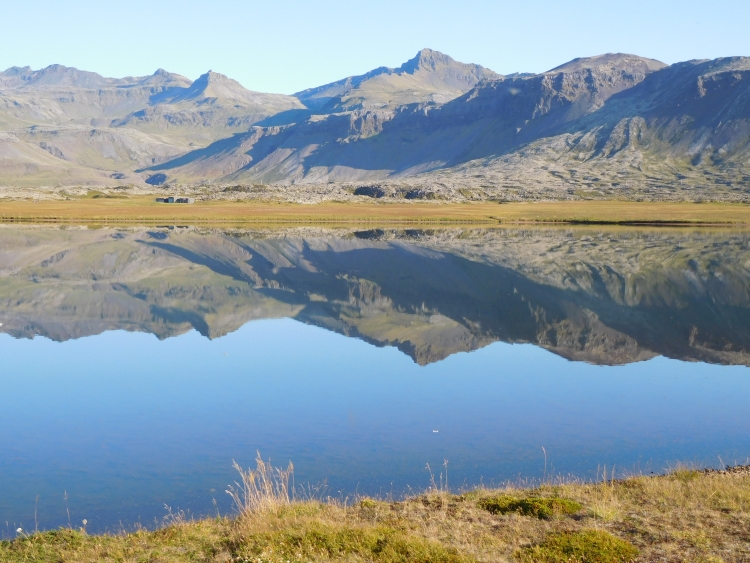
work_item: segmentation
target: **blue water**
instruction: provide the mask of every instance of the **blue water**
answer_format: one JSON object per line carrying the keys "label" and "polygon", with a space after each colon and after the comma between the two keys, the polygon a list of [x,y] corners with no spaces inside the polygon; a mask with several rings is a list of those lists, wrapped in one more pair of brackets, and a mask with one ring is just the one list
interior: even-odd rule
{"label": "blue water", "polygon": [[151,335],[119,331],[58,343],[40,337],[22,341],[0,333],[0,520],[3,535],[14,535],[16,527],[48,529],[68,524],[64,493],[74,527],[86,518],[89,531],[130,529],[136,524],[157,525],[166,513],[165,505],[198,516],[232,511],[225,489],[234,479],[232,460],[251,466],[257,450],[279,466],[294,461],[296,485],[327,483],[327,494],[338,497],[360,493],[396,496],[429,486],[428,462],[437,475],[447,459],[451,488],[545,476],[552,474],[595,478],[603,465],[633,472],[660,472],[679,461],[710,465],[745,461],[750,454],[749,371],[746,367],[706,365],[659,358],[612,368],[570,361],[535,346],[498,343],[422,367],[394,348],[379,347],[289,319],[255,321],[220,339],[208,340],[195,331],[162,341]]}

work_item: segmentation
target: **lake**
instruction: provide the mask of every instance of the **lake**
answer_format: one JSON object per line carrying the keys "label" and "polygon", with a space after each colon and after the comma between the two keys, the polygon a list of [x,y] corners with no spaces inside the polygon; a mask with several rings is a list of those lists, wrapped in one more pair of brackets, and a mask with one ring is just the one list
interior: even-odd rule
{"label": "lake", "polygon": [[0,237],[0,535],[13,537],[17,527],[47,529],[87,521],[89,532],[158,526],[169,509],[197,516],[232,512],[226,489],[235,479],[232,460],[251,467],[257,451],[277,465],[295,464],[295,485],[341,499],[360,494],[398,497],[423,490],[447,468],[451,489],[560,477],[599,479],[603,472],[658,474],[679,463],[713,466],[747,462],[750,451],[750,232],[725,230],[565,228],[406,230],[328,230],[312,228],[249,231],[183,228],[86,229],[3,226]]}

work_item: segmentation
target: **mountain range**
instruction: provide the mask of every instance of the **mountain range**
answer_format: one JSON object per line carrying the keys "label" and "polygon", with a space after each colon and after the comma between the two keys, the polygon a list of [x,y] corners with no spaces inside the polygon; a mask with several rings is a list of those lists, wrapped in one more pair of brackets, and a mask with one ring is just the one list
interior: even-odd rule
{"label": "mountain range", "polygon": [[460,63],[441,53],[426,48],[398,68],[384,67],[291,95],[254,93],[226,76],[210,71],[194,81],[160,69],[150,76],[115,79],[58,65],[35,71],[27,67],[14,67],[0,73],[0,185],[20,187],[56,186],[179,185],[186,187],[247,185],[334,184],[363,197],[512,200],[605,197],[686,200],[709,199],[750,201],[750,57],[687,61],[671,65],[629,54],[611,54],[577,59],[540,74],[525,73],[502,76],[478,65]]}

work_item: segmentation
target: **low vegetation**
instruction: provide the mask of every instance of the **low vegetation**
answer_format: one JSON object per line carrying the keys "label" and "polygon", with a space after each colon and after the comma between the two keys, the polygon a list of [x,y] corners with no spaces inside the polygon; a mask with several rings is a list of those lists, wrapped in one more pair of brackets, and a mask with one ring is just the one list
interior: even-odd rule
{"label": "low vegetation", "polygon": [[288,485],[292,467],[280,471],[260,461],[256,470],[246,470],[230,492],[236,504],[237,515],[192,521],[177,514],[160,530],[93,536],[82,530],[65,529],[28,535],[20,531],[16,540],[0,542],[0,559],[3,563],[184,562],[288,563],[318,562],[429,563],[511,562],[524,563],[623,563],[632,561],[724,563],[750,561],[750,467],[705,472],[681,468],[664,476],[627,478],[593,484],[564,482],[531,488],[479,489],[459,495],[435,487],[424,494],[398,502],[364,498],[349,502],[317,500],[293,501]]}
{"label": "low vegetation", "polygon": [[490,496],[481,500],[477,505],[493,514],[505,514],[516,512],[525,516],[532,516],[543,519],[549,519],[555,516],[574,514],[584,508],[579,502],[557,497],[533,497],[521,498],[505,495]]}
{"label": "low vegetation", "polygon": [[373,202],[370,197],[361,202],[343,202],[329,201],[310,204],[289,203],[267,200],[232,201],[224,199],[206,200],[199,193],[179,194],[197,198],[194,205],[166,206],[155,202],[155,196],[127,196],[115,191],[108,192],[90,191],[85,195],[65,200],[42,199],[36,200],[0,200],[0,223],[21,222],[63,224],[67,223],[104,224],[234,225],[253,224],[333,225],[340,224],[395,225],[409,224],[482,225],[486,226],[523,223],[618,225],[730,225],[741,226],[750,224],[750,206],[742,204],[716,203],[705,204],[610,201],[569,201],[526,203],[477,202],[473,203],[431,203],[426,201],[393,203]]}
{"label": "low vegetation", "polygon": [[584,563],[616,563],[635,560],[639,553],[638,549],[630,543],[602,530],[591,529],[579,531],[568,531],[552,533],[540,544],[520,549],[515,553],[519,561],[533,563],[567,563],[573,561]]}

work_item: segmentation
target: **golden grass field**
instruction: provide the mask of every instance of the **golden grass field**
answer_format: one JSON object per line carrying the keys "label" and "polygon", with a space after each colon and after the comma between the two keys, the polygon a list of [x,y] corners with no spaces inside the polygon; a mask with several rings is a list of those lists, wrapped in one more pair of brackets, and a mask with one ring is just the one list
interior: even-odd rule
{"label": "golden grass field", "polygon": [[701,203],[674,203],[595,201],[529,203],[360,203],[354,204],[329,202],[309,205],[285,203],[210,201],[191,204],[157,204],[152,197],[112,198],[101,197],[54,201],[0,201],[0,222],[82,223],[177,224],[273,224],[349,224],[353,223],[386,224],[480,224],[521,223],[683,224],[750,225],[750,206],[741,204]]}
{"label": "golden grass field", "polygon": [[750,561],[750,466],[723,473],[679,469],[664,476],[606,480],[596,484],[574,483],[550,483],[530,488],[480,489],[458,495],[437,486],[425,493],[400,502],[363,498],[343,500],[293,500],[286,489],[273,488],[286,473],[272,473],[273,483],[257,472],[245,473],[245,482],[253,477],[254,491],[240,491],[238,513],[193,521],[182,514],[167,514],[163,528],[89,536],[80,523],[55,531],[38,533],[19,531],[15,540],[0,542],[0,560],[4,563],[134,563],[138,562],[273,563],[349,562],[354,563],[535,563],[625,563],[629,562],[736,563]]}

